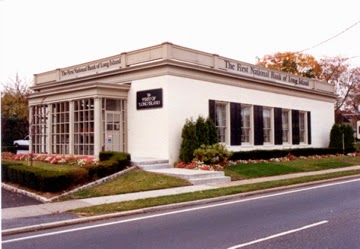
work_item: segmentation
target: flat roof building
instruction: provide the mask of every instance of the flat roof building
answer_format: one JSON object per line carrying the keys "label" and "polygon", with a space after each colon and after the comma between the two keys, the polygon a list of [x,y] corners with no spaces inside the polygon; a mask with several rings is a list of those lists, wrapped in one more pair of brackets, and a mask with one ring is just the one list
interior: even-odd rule
{"label": "flat roof building", "polygon": [[113,56],[81,64],[34,75],[33,94],[29,97],[31,134],[31,149],[33,153],[88,155],[98,156],[99,152],[109,150],[129,152],[134,157],[147,157],[167,159],[171,162],[177,161],[181,142],[181,132],[186,119],[199,116],[210,117],[215,121],[220,142],[226,144],[229,149],[233,151],[263,149],[272,149],[314,147],[327,147],[329,143],[329,134],[334,121],[334,107],[335,97],[333,85],[315,79],[311,79],[253,65],[232,59],[168,43],[158,45]]}

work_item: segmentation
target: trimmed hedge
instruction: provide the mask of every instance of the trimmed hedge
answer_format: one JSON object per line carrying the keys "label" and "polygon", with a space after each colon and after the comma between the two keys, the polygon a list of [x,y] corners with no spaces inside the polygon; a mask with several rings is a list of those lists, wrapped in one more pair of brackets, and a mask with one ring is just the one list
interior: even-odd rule
{"label": "trimmed hedge", "polygon": [[[38,191],[47,192],[57,192],[66,190],[77,185],[83,184],[92,180],[104,177],[125,169],[130,163],[130,154],[117,152],[101,152],[99,156],[100,160],[98,165],[75,167],[73,169],[63,172],[56,170],[40,168],[35,166],[31,167],[17,162],[9,161],[1,161],[2,181],[15,183]],[[54,166],[55,167],[62,167],[60,166]]]}
{"label": "trimmed hedge", "polygon": [[100,178],[110,175],[125,169],[126,167],[130,165],[131,156],[127,153],[111,151],[106,151],[104,152],[100,152],[99,157],[99,161],[100,159],[99,165],[95,166],[88,166],[86,167],[89,173],[89,179]]}
{"label": "trimmed hedge", "polygon": [[[273,158],[277,158],[284,157],[290,153],[291,154],[298,157],[301,156],[325,155],[336,154],[341,154],[343,153],[342,149],[334,148],[303,148],[299,149],[276,150],[260,150],[244,151],[234,152],[230,160],[258,160],[262,159],[267,160]],[[350,148],[345,151],[345,153],[355,152],[356,149]]]}
{"label": "trimmed hedge", "polygon": [[47,192],[57,192],[65,190],[71,187],[76,185],[85,183],[88,178],[88,173],[86,169],[82,168],[74,168],[74,170],[63,172],[27,166],[19,163],[10,162],[2,161],[2,181],[6,181],[15,183],[38,191]]}

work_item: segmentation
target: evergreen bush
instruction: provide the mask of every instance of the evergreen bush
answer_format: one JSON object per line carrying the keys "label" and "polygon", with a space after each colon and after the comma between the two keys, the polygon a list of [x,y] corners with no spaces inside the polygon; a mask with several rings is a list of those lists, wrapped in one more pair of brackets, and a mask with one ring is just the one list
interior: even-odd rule
{"label": "evergreen bush", "polygon": [[195,122],[191,119],[187,119],[184,126],[182,130],[182,141],[180,150],[179,159],[184,162],[187,163],[191,162],[194,158],[194,151],[202,145],[212,145],[218,143],[217,132],[214,122],[209,118],[205,119],[200,115]]}
{"label": "evergreen bush", "polygon": [[216,127],[214,121],[209,118],[207,118],[206,123],[208,127],[208,133],[209,141],[209,145],[215,144],[218,143],[218,136]]}
{"label": "evergreen bush", "polygon": [[182,140],[179,157],[181,161],[183,161],[187,163],[192,161],[193,157],[193,153],[198,146],[198,138],[196,132],[196,126],[195,122],[191,119],[187,119],[184,126],[182,130]]}
{"label": "evergreen bush", "polygon": [[199,116],[195,123],[196,129],[196,133],[198,141],[198,142],[196,147],[198,148],[202,145],[208,145],[209,143],[209,129],[208,124],[207,124],[205,119],[201,116]]}
{"label": "evergreen bush", "polygon": [[330,140],[329,147],[332,148],[342,148],[342,132],[340,128],[340,125],[336,124],[335,123],[332,127],[330,134]]}
{"label": "evergreen bush", "polygon": [[[329,148],[343,149],[343,148],[347,151],[354,149],[354,137],[352,127],[349,125],[341,124],[343,125],[335,124],[334,124],[331,130],[330,135],[330,139]],[[343,137],[344,134],[344,139]]]}

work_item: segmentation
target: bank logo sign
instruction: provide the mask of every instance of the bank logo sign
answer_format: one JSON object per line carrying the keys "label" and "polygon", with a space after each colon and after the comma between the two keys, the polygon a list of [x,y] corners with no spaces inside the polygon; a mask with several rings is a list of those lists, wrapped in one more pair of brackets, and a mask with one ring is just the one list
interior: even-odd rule
{"label": "bank logo sign", "polygon": [[162,89],[150,89],[152,90],[138,91],[137,94],[137,110],[149,109],[158,108],[162,108],[163,106],[163,93]]}

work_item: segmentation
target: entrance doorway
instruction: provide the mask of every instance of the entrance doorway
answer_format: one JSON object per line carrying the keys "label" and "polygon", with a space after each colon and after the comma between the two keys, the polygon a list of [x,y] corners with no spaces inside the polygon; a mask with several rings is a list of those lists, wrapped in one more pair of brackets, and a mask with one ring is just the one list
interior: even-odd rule
{"label": "entrance doorway", "polygon": [[121,119],[121,112],[118,112],[106,111],[106,116],[105,125],[106,129],[105,134],[105,150],[108,151],[124,151],[124,138],[123,133],[124,127],[121,126],[123,126],[123,122]]}

